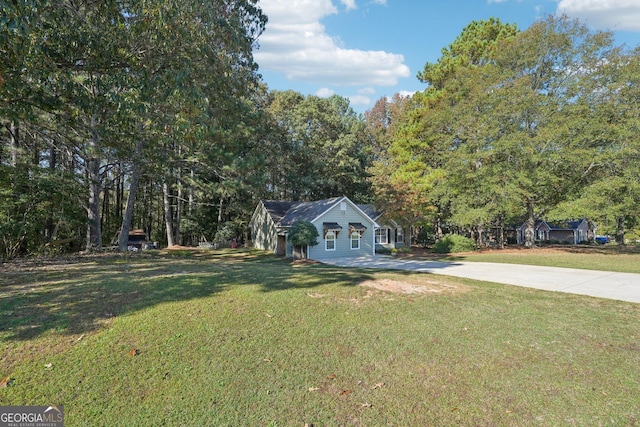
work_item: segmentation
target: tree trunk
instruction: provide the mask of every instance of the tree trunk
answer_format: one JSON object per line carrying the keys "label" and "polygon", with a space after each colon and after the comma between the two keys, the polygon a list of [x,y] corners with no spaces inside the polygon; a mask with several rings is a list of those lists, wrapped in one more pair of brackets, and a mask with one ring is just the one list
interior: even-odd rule
{"label": "tree trunk", "polygon": [[[49,141],[49,173],[54,174],[57,166],[57,154],[54,142],[51,138]],[[54,235],[55,226],[53,217],[51,211],[47,217],[45,227],[45,242],[49,242],[55,237]]]}
{"label": "tree trunk", "polygon": [[178,185],[177,187],[176,208],[175,236],[175,242],[178,244],[182,244],[181,228],[182,210],[183,189],[182,182],[182,170],[179,166],[178,171],[178,177],[177,181]]}
{"label": "tree trunk", "polygon": [[525,247],[530,248],[535,247],[535,228],[534,205],[534,200],[530,199],[527,202],[527,215],[525,231]]}
{"label": "tree trunk", "polygon": [[165,224],[167,236],[167,243],[169,247],[175,245],[174,235],[173,218],[173,213],[170,198],[169,190],[169,186],[166,177],[162,185],[163,193],[164,216],[165,220]]}
{"label": "tree trunk", "polygon": [[223,220],[223,209],[224,199],[224,195],[221,195],[219,203],[218,216],[217,222],[219,227],[222,224]]}
{"label": "tree trunk", "polygon": [[87,169],[89,189],[89,196],[87,209],[88,221],[87,225],[86,246],[86,251],[101,251],[102,245],[100,219],[100,190],[99,159],[92,158],[87,160]]}
{"label": "tree trunk", "polygon": [[617,224],[616,235],[615,239],[617,244],[620,245],[625,245],[625,241],[624,237],[625,233],[625,218],[624,216],[620,216],[617,220]]}
{"label": "tree trunk", "polygon": [[19,131],[19,128],[15,121],[11,121],[8,128],[10,135],[9,147],[10,153],[10,164],[12,167],[16,167],[18,160]]}
{"label": "tree trunk", "polygon": [[441,221],[440,217],[439,215],[436,219],[434,226],[435,231],[434,229],[435,234],[434,238],[435,242],[436,242],[440,241],[443,237],[443,233]]}
{"label": "tree trunk", "polygon": [[89,196],[87,208],[88,221],[87,225],[86,242],[86,251],[102,251],[102,241],[100,221],[100,193],[101,189],[100,162],[98,155],[99,136],[96,130],[97,122],[95,118],[91,118],[92,136],[89,142],[87,165],[87,172]]}
{"label": "tree trunk", "polygon": [[115,183],[114,188],[115,186],[115,211],[117,219],[122,219],[123,210],[124,188],[124,180],[122,176],[123,174],[123,167],[122,163],[118,163],[118,172]]}
{"label": "tree trunk", "polygon": [[121,229],[118,244],[118,251],[127,251],[128,247],[128,238],[134,211],[135,202],[137,194],[140,179],[142,172],[142,148],[143,142],[141,139],[136,145],[134,152],[134,154],[129,192],[127,199],[125,211],[122,220]]}

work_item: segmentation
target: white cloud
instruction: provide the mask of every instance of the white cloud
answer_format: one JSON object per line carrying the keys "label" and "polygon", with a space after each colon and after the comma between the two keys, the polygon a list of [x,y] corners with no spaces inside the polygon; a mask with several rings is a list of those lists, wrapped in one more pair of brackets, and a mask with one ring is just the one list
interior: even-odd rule
{"label": "white cloud", "polygon": [[[331,0],[260,0],[260,5],[269,20],[265,31],[259,40],[260,48],[254,55],[257,63],[264,69],[285,74],[287,79],[339,86],[362,85],[379,86],[391,86],[397,84],[399,78],[409,77],[410,73],[402,55],[379,51],[369,51],[343,48],[336,39],[327,34],[320,20],[325,16],[338,12]],[[344,0],[345,5],[352,0]]]}
{"label": "white cloud", "polygon": [[316,92],[316,96],[320,97],[321,98],[326,98],[330,97],[335,94],[335,91],[331,90],[333,89],[325,88],[321,88]]}
{"label": "white cloud", "polygon": [[367,106],[371,105],[371,100],[369,97],[362,95],[353,95],[346,97],[349,99],[351,107],[352,106]]}
{"label": "white cloud", "polygon": [[358,90],[358,93],[362,95],[371,95],[376,93],[376,91],[375,89],[370,87],[366,87]]}
{"label": "white cloud", "polygon": [[402,90],[404,91],[399,91],[398,94],[403,97],[411,97],[418,91],[410,91]]}
{"label": "white cloud", "polygon": [[600,29],[617,30],[640,32],[640,1],[636,0],[561,0],[557,8],[558,13],[565,14],[569,16],[583,20],[590,25]]}
{"label": "white cloud", "polygon": [[373,0],[373,3],[376,4],[385,5],[387,4],[387,0]]}
{"label": "white cloud", "polygon": [[343,4],[346,6],[347,10],[352,10],[357,9],[357,7],[355,1],[356,0],[340,0],[342,4]]}

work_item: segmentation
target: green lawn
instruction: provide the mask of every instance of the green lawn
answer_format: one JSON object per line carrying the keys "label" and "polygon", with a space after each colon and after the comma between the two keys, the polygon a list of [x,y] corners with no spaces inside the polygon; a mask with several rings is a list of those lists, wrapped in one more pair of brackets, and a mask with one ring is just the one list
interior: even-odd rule
{"label": "green lawn", "polygon": [[573,268],[632,273],[640,273],[640,248],[636,246],[620,247],[614,245],[600,246],[580,246],[559,246],[550,248],[546,247],[530,249],[519,248],[515,250],[508,249],[504,250],[480,251],[471,253],[431,256],[440,260],[457,261],[466,261],[508,263]]}
{"label": "green lawn", "polygon": [[[530,426],[591,425],[631,426],[640,424],[640,305],[425,274],[343,269],[316,264],[294,264],[256,251],[209,251],[108,256],[3,265],[0,276],[0,378],[11,378],[0,390],[0,405],[64,405],[66,426],[305,426],[380,426],[453,425]],[[368,282],[403,282],[427,287],[424,294],[391,293],[357,285]]]}

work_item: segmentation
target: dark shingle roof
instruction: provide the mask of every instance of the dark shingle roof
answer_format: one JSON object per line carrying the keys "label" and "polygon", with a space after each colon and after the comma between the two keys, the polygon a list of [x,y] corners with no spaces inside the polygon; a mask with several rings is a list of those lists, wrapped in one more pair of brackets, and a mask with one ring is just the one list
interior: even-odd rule
{"label": "dark shingle roof", "polygon": [[365,213],[370,218],[374,220],[375,220],[382,215],[382,212],[377,211],[372,204],[366,204],[364,205],[357,205],[357,207]]}
{"label": "dark shingle roof", "polygon": [[283,201],[263,200],[262,202],[265,208],[268,212],[273,220],[275,224],[278,224],[286,214],[291,207],[297,202]]}
{"label": "dark shingle roof", "polygon": [[295,221],[311,221],[313,220],[336,204],[343,197],[335,197],[333,198],[311,202],[303,202],[293,203],[292,205],[281,220],[276,222],[279,226],[288,227],[292,226]]}

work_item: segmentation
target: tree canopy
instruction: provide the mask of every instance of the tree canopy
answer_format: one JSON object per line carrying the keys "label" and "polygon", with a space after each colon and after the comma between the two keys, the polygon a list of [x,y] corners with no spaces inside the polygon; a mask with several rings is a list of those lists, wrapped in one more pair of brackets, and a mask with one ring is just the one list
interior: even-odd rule
{"label": "tree canopy", "polygon": [[526,221],[528,245],[534,244],[533,225],[540,218],[555,220],[587,217],[600,223],[602,233],[614,232],[619,243],[639,221],[640,50],[615,46],[611,33],[591,31],[581,22],[551,15],[523,30],[494,18],[471,22],[434,63],[427,62],[417,76],[427,87],[413,96],[382,97],[364,116],[353,110],[348,99],[336,95],[326,98],[290,91],[272,91],[262,82],[252,53],[268,21],[256,0],[120,1],[19,0],[0,4],[0,232],[3,259],[50,250],[98,250],[110,246],[126,249],[129,228],[143,228],[149,239],[166,245],[191,244],[230,232],[246,238],[248,218],[260,199],[306,201],[344,195],[359,203],[372,203],[404,227],[428,226],[438,239],[447,230],[473,235],[480,244],[487,230],[503,230]]}
{"label": "tree canopy", "polygon": [[[494,19],[469,24],[436,64],[427,64],[419,78],[430,86],[414,96],[414,106],[394,133],[385,162],[393,167],[388,182],[396,184],[399,204],[421,212],[428,220],[481,234],[484,230],[527,221],[526,245],[534,245],[533,227],[536,220],[545,217],[570,219],[588,217],[593,219],[618,218],[618,229],[624,218],[638,216],[632,176],[636,176],[639,166],[628,163],[636,158],[638,137],[626,131],[637,127],[635,68],[638,60],[637,51],[627,51],[615,46],[610,33],[590,31],[584,24],[567,18],[550,16],[521,32]],[[378,187],[377,198],[390,196]],[[609,182],[609,191],[604,191],[605,181]]]}

